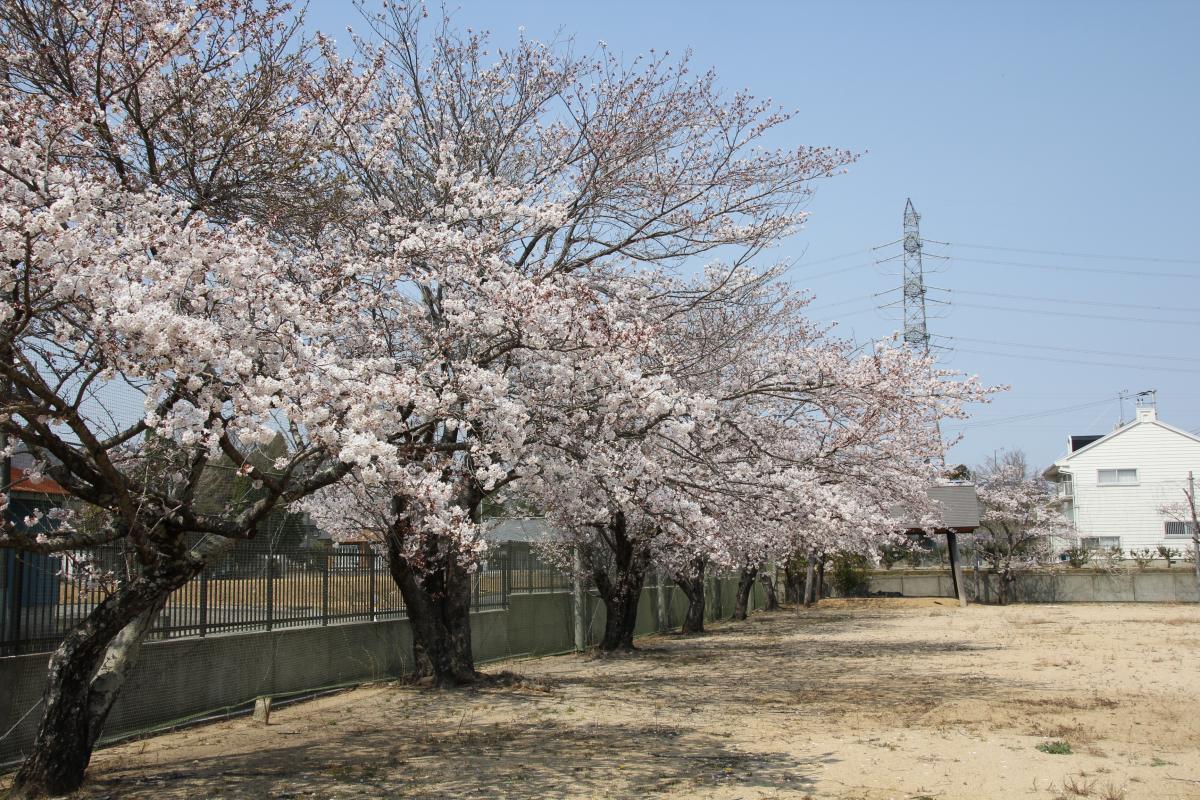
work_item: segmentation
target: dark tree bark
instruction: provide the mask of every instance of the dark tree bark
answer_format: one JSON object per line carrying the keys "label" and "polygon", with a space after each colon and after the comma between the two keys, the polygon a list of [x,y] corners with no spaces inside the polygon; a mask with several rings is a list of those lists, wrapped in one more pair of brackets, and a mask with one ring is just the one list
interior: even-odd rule
{"label": "dark tree bark", "polygon": [[723,616],[723,606],[722,583],[720,575],[715,573],[711,582],[712,592],[712,612],[715,620],[720,620]]}
{"label": "dark tree bark", "polygon": [[763,571],[759,577],[764,590],[765,596],[764,611],[777,611],[781,608],[776,591],[774,579],[771,573],[767,571]]}
{"label": "dark tree bark", "polygon": [[810,552],[806,559],[804,589],[803,605],[806,609],[814,603],[815,591],[815,554]]}
{"label": "dark tree bark", "polygon": [[790,604],[798,605],[803,602],[804,584],[804,565],[798,555],[789,559],[784,565],[784,601]]}
{"label": "dark tree bark", "polygon": [[403,553],[402,542],[409,531],[407,519],[398,513],[387,536],[388,564],[390,575],[404,598],[413,639],[414,678],[428,680],[438,688],[474,684],[480,677],[474,666],[471,638],[471,573],[461,564],[456,552],[437,549],[438,542],[431,540],[424,555],[424,566],[419,572]]}
{"label": "dark tree bark", "polygon": [[71,793],[82,784],[90,758],[119,691],[136,660],[142,639],[155,616],[171,593],[183,585],[203,568],[203,561],[182,556],[147,570],[100,603],[66,638],[50,659],[46,691],[43,697],[45,710],[29,757],[15,775],[11,798],[36,798]]}
{"label": "dark tree bark", "polygon": [[695,635],[704,633],[705,609],[705,580],[706,558],[697,558],[688,564],[686,571],[675,577],[676,582],[684,593],[688,601],[687,609],[681,629],[682,634]]}
{"label": "dark tree bark", "polygon": [[744,567],[740,572],[733,616],[734,620],[746,620],[748,613],[749,600],[758,572],[758,567]]}
{"label": "dark tree bark", "polygon": [[[413,639],[414,678],[445,688],[474,684],[482,677],[475,668],[471,637],[471,616],[472,578],[458,551],[436,537],[425,537],[417,564],[405,555],[404,543],[414,534],[404,499],[397,495],[392,502],[392,519],[386,534],[387,557],[389,572],[404,599]],[[460,488],[454,502],[474,518],[484,495],[472,484],[468,483]]]}
{"label": "dark tree bark", "polygon": [[649,553],[645,547],[637,545],[629,535],[624,514],[617,511],[609,525],[605,526],[602,537],[613,554],[613,576],[603,568],[597,565],[593,570],[593,579],[606,611],[605,630],[598,648],[603,652],[634,651],[633,639],[638,606],[649,560]]}
{"label": "dark tree bark", "polygon": [[822,554],[818,559],[816,581],[814,591],[814,602],[818,602],[823,598],[824,594],[825,564],[825,558]]}
{"label": "dark tree bark", "polygon": [[997,580],[998,596],[998,603],[1001,605],[1008,605],[1011,597],[1011,587],[1015,584],[1016,576],[1012,570],[1007,568],[1003,568],[997,571],[998,581]]}

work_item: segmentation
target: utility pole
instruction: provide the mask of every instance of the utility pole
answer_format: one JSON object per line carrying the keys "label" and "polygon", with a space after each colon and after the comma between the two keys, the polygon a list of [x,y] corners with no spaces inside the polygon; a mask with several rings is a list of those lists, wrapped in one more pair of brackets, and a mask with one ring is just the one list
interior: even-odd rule
{"label": "utility pole", "polygon": [[1200,602],[1200,515],[1197,508],[1193,472],[1189,469],[1188,480],[1188,488],[1186,494],[1191,520],[1191,529],[1193,545],[1193,559],[1196,581],[1197,598]]}

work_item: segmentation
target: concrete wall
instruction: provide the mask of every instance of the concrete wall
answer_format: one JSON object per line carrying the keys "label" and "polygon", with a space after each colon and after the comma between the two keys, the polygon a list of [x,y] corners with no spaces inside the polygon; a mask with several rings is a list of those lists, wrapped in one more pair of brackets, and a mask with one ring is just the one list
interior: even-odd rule
{"label": "concrete wall", "polygon": [[[239,708],[264,695],[288,695],[402,676],[412,668],[411,633],[407,619],[209,636],[148,643],[105,728],[105,739],[113,739]],[[478,662],[570,651],[574,648],[573,602],[569,591],[511,595],[508,609],[482,611],[472,615],[472,643]],[[20,760],[36,733],[49,653],[0,658],[0,734],[16,725],[0,743],[0,765]],[[639,605],[636,631],[640,636],[657,630],[657,589],[644,589]],[[604,604],[590,594],[584,603],[590,643],[598,640],[604,628]],[[677,625],[686,608],[686,597],[674,586],[668,591],[672,625]],[[721,586],[721,618],[732,614],[736,580],[724,580]],[[761,588],[756,586],[753,608],[762,608]],[[707,610],[710,621],[718,615],[711,601]]]}
{"label": "concrete wall", "polygon": [[[1035,572],[1019,575],[1014,587],[1014,600],[1018,602],[1197,602],[1197,586],[1194,572],[1181,570],[1147,569],[1148,570],[1111,573],[1093,570],[1070,570],[1052,573]],[[953,597],[953,585],[949,573],[897,571],[874,572],[870,579],[870,592],[896,592],[907,597]],[[981,572],[981,601],[993,602],[998,598],[996,577]],[[973,571],[966,568],[964,575],[968,597],[975,600]]]}

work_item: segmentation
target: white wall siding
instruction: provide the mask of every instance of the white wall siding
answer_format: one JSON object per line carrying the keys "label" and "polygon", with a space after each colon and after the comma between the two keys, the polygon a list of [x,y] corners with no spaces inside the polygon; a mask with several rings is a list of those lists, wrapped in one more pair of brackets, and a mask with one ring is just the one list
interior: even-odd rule
{"label": "white wall siding", "polygon": [[[1200,442],[1156,422],[1140,422],[1059,462],[1061,470],[1072,474],[1074,483],[1074,513],[1078,535],[1118,537],[1123,550],[1153,548],[1165,544],[1182,551],[1191,547],[1190,539],[1166,538],[1164,523],[1170,517],[1159,510],[1165,505],[1183,503],[1188,470],[1194,471],[1200,481]],[[1098,485],[1098,470],[1136,468],[1138,481],[1135,485]]]}

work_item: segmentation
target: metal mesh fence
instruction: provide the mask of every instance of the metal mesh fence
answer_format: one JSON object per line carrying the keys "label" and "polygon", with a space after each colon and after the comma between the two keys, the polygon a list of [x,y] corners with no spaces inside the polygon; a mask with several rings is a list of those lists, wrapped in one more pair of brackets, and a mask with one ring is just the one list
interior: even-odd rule
{"label": "metal mesh fence", "polygon": [[[402,596],[392,580],[384,557],[367,544],[338,545],[315,539],[315,532],[297,515],[286,514],[274,521],[276,535],[239,543],[233,550],[208,565],[198,576],[172,594],[153,623],[149,638],[203,637],[210,634],[405,618],[406,610]],[[132,561],[121,546],[107,546],[60,557],[5,551],[0,556],[0,656],[52,650],[111,590],[111,585],[98,584],[75,566],[86,560],[119,577],[132,569]],[[511,593],[529,593],[569,589],[570,577],[540,559],[528,543],[508,542],[491,545],[472,577],[472,610],[506,607]]]}

